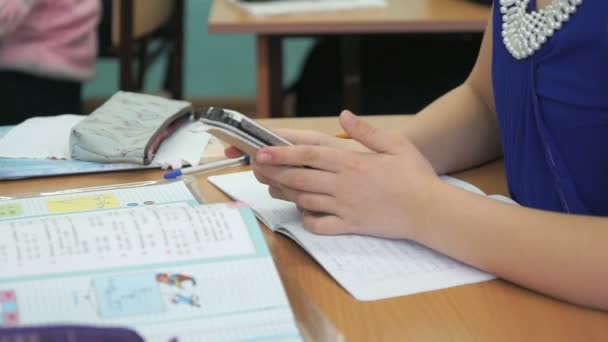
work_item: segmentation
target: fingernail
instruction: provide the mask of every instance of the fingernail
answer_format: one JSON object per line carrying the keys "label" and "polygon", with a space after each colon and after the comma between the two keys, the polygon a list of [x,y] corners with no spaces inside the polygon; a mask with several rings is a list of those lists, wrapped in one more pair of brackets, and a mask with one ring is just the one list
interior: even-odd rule
{"label": "fingernail", "polygon": [[264,163],[264,162],[268,162],[271,161],[272,157],[270,153],[266,152],[258,152],[256,156],[256,161]]}
{"label": "fingernail", "polygon": [[345,129],[351,129],[355,127],[357,123],[358,119],[353,113],[347,110],[343,110],[341,114],[342,121]]}

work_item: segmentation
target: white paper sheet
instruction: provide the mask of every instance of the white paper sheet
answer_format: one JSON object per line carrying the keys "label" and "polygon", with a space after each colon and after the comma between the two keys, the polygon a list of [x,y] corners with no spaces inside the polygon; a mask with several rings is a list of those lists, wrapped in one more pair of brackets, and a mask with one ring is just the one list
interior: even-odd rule
{"label": "white paper sheet", "polygon": [[[16,126],[0,139],[0,157],[11,158],[46,159],[71,159],[69,144],[71,128],[86,117],[84,116],[67,114],[56,116],[31,118]],[[181,127],[161,144],[153,160],[153,165],[158,165],[165,168],[169,166],[179,168],[184,164],[195,165],[199,164],[211,137],[205,130],[203,123],[195,121]]]}
{"label": "white paper sheet", "polygon": [[252,3],[236,0],[231,1],[253,15],[260,16],[268,16],[286,14],[295,14],[305,12],[316,12],[336,10],[343,10],[376,7],[386,7],[386,0],[282,0],[268,1]]}
{"label": "white paper sheet", "polygon": [[13,158],[52,159],[71,159],[69,144],[69,138],[72,127],[82,120],[86,116],[78,115],[67,114],[49,117],[36,117],[26,120],[9,131],[5,136],[0,139],[0,157]]}
{"label": "white paper sheet", "polygon": [[493,279],[494,276],[452,259],[416,243],[405,240],[392,240],[358,235],[325,236],[312,234],[302,227],[295,204],[271,198],[265,185],[258,183],[251,171],[209,177],[209,181],[230,196],[251,206],[276,231],[287,232],[314,258],[349,292],[358,300],[375,300],[462,285]]}
{"label": "white paper sheet", "polygon": [[495,194],[487,196],[489,197],[502,202],[509,204],[515,205],[519,205],[517,202],[508,197],[501,195]]}
{"label": "white paper sheet", "polygon": [[153,159],[153,163],[159,164],[164,168],[169,165],[174,169],[179,168],[183,165],[190,165],[194,166],[199,164],[211,137],[205,130],[205,126],[199,121],[194,121],[187,124],[177,130],[174,134],[170,136],[162,143]]}

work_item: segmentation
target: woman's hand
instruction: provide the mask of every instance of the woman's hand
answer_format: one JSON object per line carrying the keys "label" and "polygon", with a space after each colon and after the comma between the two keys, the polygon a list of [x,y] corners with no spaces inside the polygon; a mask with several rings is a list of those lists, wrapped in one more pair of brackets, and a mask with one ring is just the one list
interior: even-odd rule
{"label": "woman's hand", "polygon": [[[320,132],[309,130],[285,129],[277,129],[272,131],[295,145],[303,145],[326,146],[355,151],[370,151],[365,147],[358,142],[352,139],[341,139]],[[236,158],[241,156],[244,154],[234,146],[230,146],[225,149],[225,153],[228,158]]]}
{"label": "woman's hand", "polygon": [[304,226],[315,233],[328,234],[357,233],[393,238],[411,238],[415,235],[413,229],[419,220],[425,220],[428,210],[440,182],[429,163],[405,136],[375,128],[345,110],[340,117],[341,125],[350,136],[372,152],[349,150],[320,141],[316,144],[281,147],[266,147],[258,151],[253,167],[258,180],[270,186],[269,191],[273,197],[294,202],[301,209]]}

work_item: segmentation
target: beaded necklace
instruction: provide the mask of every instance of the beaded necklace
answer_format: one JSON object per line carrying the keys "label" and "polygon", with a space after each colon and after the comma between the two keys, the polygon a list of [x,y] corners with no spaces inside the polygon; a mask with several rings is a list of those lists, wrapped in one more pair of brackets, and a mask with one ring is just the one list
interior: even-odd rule
{"label": "beaded necklace", "polygon": [[500,9],[503,21],[502,28],[502,33],[503,41],[508,51],[517,59],[523,59],[530,56],[542,46],[542,44],[558,30],[562,27],[562,24],[566,22],[582,2],[582,0],[554,0],[544,8],[538,11],[527,12],[527,7],[530,0],[500,0]]}

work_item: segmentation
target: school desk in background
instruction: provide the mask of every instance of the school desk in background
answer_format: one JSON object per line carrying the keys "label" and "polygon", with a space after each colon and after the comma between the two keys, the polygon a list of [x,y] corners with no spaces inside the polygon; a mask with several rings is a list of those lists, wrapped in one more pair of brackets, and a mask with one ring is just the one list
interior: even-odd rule
{"label": "school desk in background", "polygon": [[[334,71],[343,75],[336,87],[343,90],[337,94],[342,100],[340,109],[347,108],[361,115],[369,113],[362,110],[365,105],[363,84],[370,84],[363,76],[361,53],[363,47],[359,45],[357,37],[367,35],[386,34],[482,32],[486,26],[490,11],[489,7],[463,0],[385,0],[387,6],[361,9],[314,12],[300,12],[287,15],[267,16],[252,16],[229,0],[213,0],[208,19],[207,31],[212,34],[253,34],[256,40],[257,60],[257,96],[256,117],[280,117],[289,114],[289,106],[285,106],[285,89],[288,85],[283,85],[283,42],[288,37],[315,37],[326,36],[339,37],[342,42],[338,54],[343,58],[336,58],[340,65],[335,65]],[[333,83],[327,84],[324,79],[323,84],[316,83],[317,87],[334,89]],[[284,0],[285,3],[292,3],[296,1]],[[326,3],[321,0],[316,3]]]}

